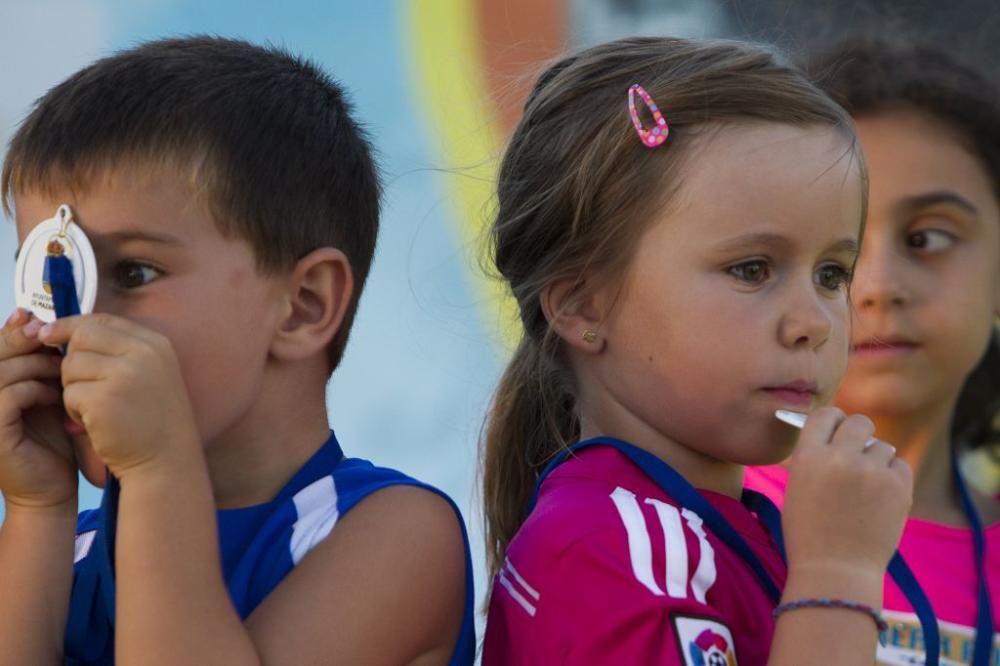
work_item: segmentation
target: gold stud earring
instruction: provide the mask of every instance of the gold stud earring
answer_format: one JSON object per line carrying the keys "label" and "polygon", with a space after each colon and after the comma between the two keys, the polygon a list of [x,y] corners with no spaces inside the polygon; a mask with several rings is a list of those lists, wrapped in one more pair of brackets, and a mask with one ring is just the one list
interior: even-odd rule
{"label": "gold stud earring", "polygon": [[592,330],[588,329],[583,332],[582,337],[584,341],[588,343],[592,343],[596,341],[597,337],[597,332]]}

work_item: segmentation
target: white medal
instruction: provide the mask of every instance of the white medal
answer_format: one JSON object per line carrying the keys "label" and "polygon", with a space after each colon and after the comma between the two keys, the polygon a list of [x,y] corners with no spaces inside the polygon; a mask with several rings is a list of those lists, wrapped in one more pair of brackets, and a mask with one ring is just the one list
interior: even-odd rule
{"label": "white medal", "polygon": [[57,318],[51,289],[46,272],[46,257],[64,255],[71,263],[76,296],[81,314],[87,314],[93,311],[97,293],[97,269],[95,256],[91,244],[81,228],[74,222],[71,208],[63,203],[58,209],[54,217],[42,221],[32,230],[20,247],[16,263],[15,284],[15,298],[17,306],[31,312],[41,321],[50,322]]}

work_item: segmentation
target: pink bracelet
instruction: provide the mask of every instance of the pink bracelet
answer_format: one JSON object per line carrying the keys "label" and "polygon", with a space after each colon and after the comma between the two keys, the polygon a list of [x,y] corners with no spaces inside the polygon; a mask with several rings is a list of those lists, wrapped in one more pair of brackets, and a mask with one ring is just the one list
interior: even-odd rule
{"label": "pink bracelet", "polygon": [[863,612],[873,619],[880,634],[887,631],[888,625],[879,612],[872,607],[862,603],[832,598],[807,598],[783,603],[777,606],[772,613],[775,620],[784,612],[804,608],[838,608]]}

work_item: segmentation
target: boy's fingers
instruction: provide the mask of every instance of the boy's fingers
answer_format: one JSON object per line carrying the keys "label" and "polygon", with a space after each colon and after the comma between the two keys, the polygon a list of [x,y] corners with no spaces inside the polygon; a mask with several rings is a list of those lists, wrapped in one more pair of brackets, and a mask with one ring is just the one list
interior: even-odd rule
{"label": "boy's fingers", "polygon": [[0,392],[0,428],[14,426],[21,427],[22,417],[23,412],[36,406],[60,404],[61,394],[57,388],[49,384],[36,380],[27,380],[4,387]]}
{"label": "boy's fingers", "polygon": [[0,387],[6,386],[30,379],[54,379],[60,377],[61,357],[46,353],[33,353],[17,356],[0,362]]}
{"label": "boy's fingers", "polygon": [[39,333],[39,340],[48,345],[67,346],[68,352],[87,350],[112,355],[121,355],[137,340],[141,338],[138,332],[141,328],[123,319],[102,313],[102,314],[66,317],[47,324]]}
{"label": "boy's fingers", "polygon": [[97,352],[82,350],[74,350],[63,359],[61,376],[64,387],[77,382],[98,380],[106,378],[115,363],[121,363],[122,359]]}
{"label": "boy's fingers", "polygon": [[21,355],[34,350],[41,346],[41,342],[37,339],[36,335],[43,322],[29,315],[22,310],[18,310],[11,317],[8,322],[0,331],[0,360],[4,360],[12,357]]}

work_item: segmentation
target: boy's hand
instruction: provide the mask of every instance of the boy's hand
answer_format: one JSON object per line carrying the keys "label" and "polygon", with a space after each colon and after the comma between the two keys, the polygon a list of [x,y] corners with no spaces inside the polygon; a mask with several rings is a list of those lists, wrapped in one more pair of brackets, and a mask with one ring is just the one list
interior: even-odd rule
{"label": "boy's hand", "polygon": [[125,319],[102,313],[60,319],[42,328],[38,338],[47,345],[66,345],[66,354],[62,362],[63,401],[67,412],[73,420],[83,425],[96,454],[118,478],[122,478],[133,472],[152,469],[188,452],[179,449],[178,444],[199,443],[198,434],[177,358],[168,339]]}
{"label": "boy's hand", "polygon": [[77,487],[77,470],[71,443],[63,428],[64,413],[61,407],[59,380],[61,357],[44,349],[36,334],[43,323],[19,308],[0,330],[0,490],[9,504],[28,507],[75,506]]}
{"label": "boy's hand", "polygon": [[809,417],[789,464],[789,481],[783,514],[783,522],[789,561],[789,578],[795,573],[830,583],[843,578],[871,582],[880,591],[887,564],[897,546],[912,500],[912,473],[905,461],[895,457],[895,448],[879,440],[866,447],[874,432],[874,424],[864,416],[845,417],[837,408],[826,407],[814,411]]}

